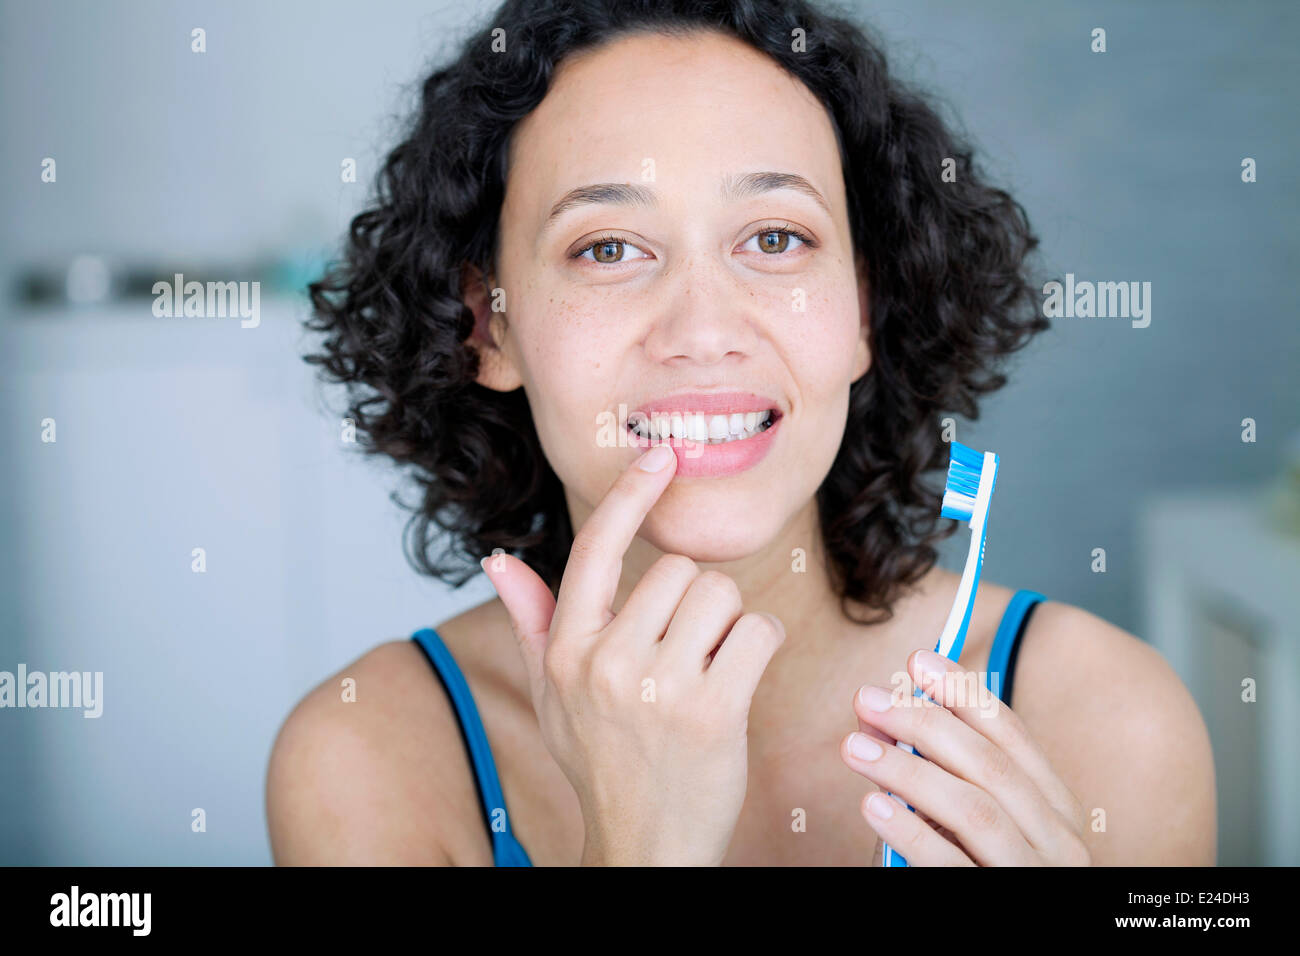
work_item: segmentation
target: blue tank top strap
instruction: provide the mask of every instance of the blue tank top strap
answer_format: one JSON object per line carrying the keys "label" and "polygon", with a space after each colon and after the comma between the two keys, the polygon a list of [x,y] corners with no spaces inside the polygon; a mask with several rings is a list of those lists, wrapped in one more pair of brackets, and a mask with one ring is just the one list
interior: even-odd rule
{"label": "blue tank top strap", "polygon": [[1046,599],[1043,594],[1027,589],[1021,589],[1014,594],[1005,611],[993,641],[986,670],[986,686],[1010,706],[1011,691],[1015,665],[1021,637],[1034,607]]}
{"label": "blue tank top strap", "polygon": [[[513,834],[488,740],[467,682],[447,647],[433,628],[423,628],[411,636],[428,658],[453,704],[470,757],[493,847],[495,866],[532,866],[528,855]],[[493,826],[494,816],[501,819],[502,829]]]}

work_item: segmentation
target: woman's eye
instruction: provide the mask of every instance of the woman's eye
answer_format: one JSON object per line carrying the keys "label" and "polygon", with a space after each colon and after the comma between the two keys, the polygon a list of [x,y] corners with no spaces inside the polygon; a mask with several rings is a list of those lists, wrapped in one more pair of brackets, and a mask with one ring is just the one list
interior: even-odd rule
{"label": "woman's eye", "polygon": [[778,255],[791,250],[791,240],[802,245],[807,243],[806,239],[791,230],[783,229],[767,229],[756,233],[749,241],[758,243],[756,251],[771,255]]}
{"label": "woman's eye", "polygon": [[588,245],[574,256],[575,258],[588,257],[588,253],[591,253],[590,260],[600,263],[611,264],[627,261],[622,254],[628,248],[640,251],[635,245],[613,237],[604,237]]}

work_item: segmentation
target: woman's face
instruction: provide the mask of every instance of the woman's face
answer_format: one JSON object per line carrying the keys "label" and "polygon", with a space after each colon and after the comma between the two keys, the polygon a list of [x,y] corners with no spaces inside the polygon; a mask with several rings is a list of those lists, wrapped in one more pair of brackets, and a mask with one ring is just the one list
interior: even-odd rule
{"label": "woman's face", "polygon": [[[524,387],[544,450],[580,522],[648,442],[625,428],[642,411],[654,425],[677,429],[678,474],[643,524],[639,535],[661,550],[711,562],[738,560],[761,550],[806,509],[835,458],[845,427],[850,385],[869,368],[865,279],[855,267],[837,141],[827,112],[805,87],[752,47],[715,33],[685,39],[651,35],[627,37],[563,63],[542,103],[515,128],[493,285],[504,291],[504,323],[491,316],[500,353],[485,356],[481,383],[505,390]],[[775,425],[748,438],[770,408]],[[604,184],[620,187],[575,194],[571,191]]]}

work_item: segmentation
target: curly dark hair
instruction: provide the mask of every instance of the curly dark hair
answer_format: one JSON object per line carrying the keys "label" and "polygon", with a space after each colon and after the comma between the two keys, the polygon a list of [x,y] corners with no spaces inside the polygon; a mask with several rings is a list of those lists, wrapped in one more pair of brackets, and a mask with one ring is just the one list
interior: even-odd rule
{"label": "curly dark hair", "polygon": [[[511,130],[542,101],[557,65],[568,55],[632,33],[655,32],[682,37],[701,30],[721,31],[765,53],[804,83],[829,111],[839,141],[852,239],[869,272],[871,367],[852,387],[846,428],[838,455],[816,495],[828,566],[845,616],[864,624],[888,620],[901,587],[917,582],[937,561],[936,542],[954,532],[959,522],[939,517],[942,488],[927,485],[926,474],[947,467],[949,452],[937,419],[943,411],[978,419],[977,396],[1005,385],[999,361],[1050,325],[1037,308],[1025,262],[1038,242],[1018,201],[985,181],[968,145],[947,127],[927,98],[890,76],[879,41],[840,11],[798,0],[507,0],[451,61],[424,80],[419,108],[377,176],[374,201],[351,221],[343,257],[308,287],[314,314],[305,325],[326,334],[321,352],[304,357],[346,390],[362,449],[410,467],[422,495],[405,530],[406,555],[416,570],[459,588],[479,570],[478,559],[498,548],[523,559],[556,593],[574,536],[561,483],[545,458],[522,387],[505,394],[477,384],[478,354],[468,343],[476,322],[459,294],[466,263],[492,274]],[[509,29],[508,50],[488,55],[498,24]],[[855,619],[850,601],[876,613]]]}

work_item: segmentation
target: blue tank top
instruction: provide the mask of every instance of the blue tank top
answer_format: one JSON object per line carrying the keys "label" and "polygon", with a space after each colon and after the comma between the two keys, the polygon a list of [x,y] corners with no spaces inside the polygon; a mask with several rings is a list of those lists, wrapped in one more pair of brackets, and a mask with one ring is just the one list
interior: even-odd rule
{"label": "blue tank top", "polygon": [[[431,627],[414,632],[412,638],[425,654],[444,687],[456,713],[476,780],[485,821],[492,841],[495,866],[533,866],[528,855],[513,833],[488,740],[471,693],[459,667],[441,639]],[[1030,590],[1020,590],[1014,594],[1001,620],[990,651],[986,675],[986,686],[1008,704],[1011,699],[1012,681],[1020,639],[1033,608],[1045,599],[1044,595]]]}

